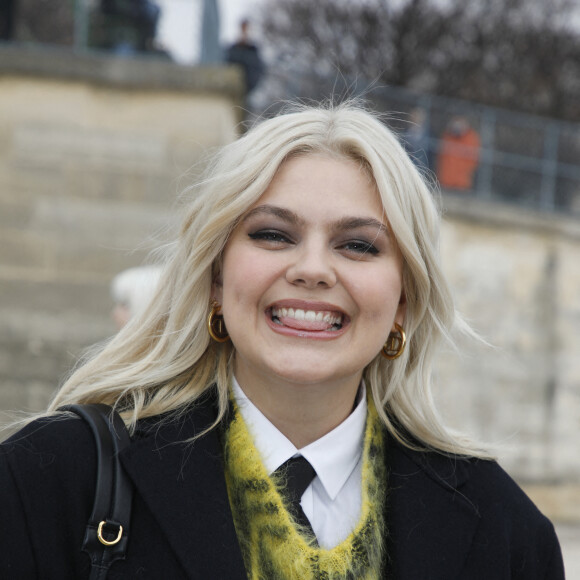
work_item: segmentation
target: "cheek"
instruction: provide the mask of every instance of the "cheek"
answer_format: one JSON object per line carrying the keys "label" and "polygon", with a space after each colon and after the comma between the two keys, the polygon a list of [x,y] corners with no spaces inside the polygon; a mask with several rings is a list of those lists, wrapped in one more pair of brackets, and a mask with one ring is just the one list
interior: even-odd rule
{"label": "cheek", "polygon": [[232,250],[224,258],[224,263],[222,279],[223,283],[223,292],[226,297],[234,300],[239,304],[248,302],[257,298],[266,291],[274,276],[275,269],[266,256],[257,256],[252,252]]}
{"label": "cheek", "polygon": [[376,322],[382,324],[389,325],[396,313],[400,303],[402,294],[402,284],[395,274],[392,276],[377,276],[369,279],[367,286],[361,290],[362,307],[366,312],[367,316]]}

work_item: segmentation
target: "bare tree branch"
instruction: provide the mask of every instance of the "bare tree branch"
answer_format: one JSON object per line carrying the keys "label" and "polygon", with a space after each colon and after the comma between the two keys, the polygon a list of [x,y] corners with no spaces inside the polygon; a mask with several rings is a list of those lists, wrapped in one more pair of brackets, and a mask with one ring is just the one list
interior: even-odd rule
{"label": "bare tree branch", "polygon": [[492,105],[580,121],[580,105],[577,98],[580,81],[580,34],[574,23],[575,9],[574,0],[491,0],[451,0],[445,3],[435,0],[362,0],[355,2],[339,0],[268,0],[264,3],[262,23],[265,41],[280,62],[290,62],[306,71],[328,74],[337,72],[349,78],[365,78],[372,81],[472,100]]}

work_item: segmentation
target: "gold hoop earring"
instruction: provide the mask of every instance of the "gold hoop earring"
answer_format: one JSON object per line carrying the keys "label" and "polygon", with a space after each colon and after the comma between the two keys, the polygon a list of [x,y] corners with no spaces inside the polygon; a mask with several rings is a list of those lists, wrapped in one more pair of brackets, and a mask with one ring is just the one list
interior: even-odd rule
{"label": "gold hoop earring", "polygon": [[224,322],[223,315],[218,314],[221,307],[217,301],[212,301],[212,309],[207,320],[207,327],[211,338],[219,343],[227,342],[230,338]]}
{"label": "gold hoop earring", "polygon": [[381,353],[387,360],[394,360],[401,356],[406,346],[406,335],[403,329],[399,324],[394,322],[395,331],[391,331],[387,340],[382,348]]}

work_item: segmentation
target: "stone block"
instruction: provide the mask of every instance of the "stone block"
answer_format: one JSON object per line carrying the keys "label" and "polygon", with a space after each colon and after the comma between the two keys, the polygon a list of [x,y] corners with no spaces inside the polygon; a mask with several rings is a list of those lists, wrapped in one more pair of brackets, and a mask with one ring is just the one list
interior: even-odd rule
{"label": "stone block", "polygon": [[148,134],[145,129],[138,133],[130,133],[103,129],[96,127],[68,127],[46,121],[19,125],[14,128],[13,158],[15,162],[21,165],[43,166],[50,165],[59,166],[63,164],[81,166],[105,168],[114,170],[132,171],[137,170],[148,173],[162,170],[166,163],[166,139]]}
{"label": "stone block", "polygon": [[30,199],[33,204],[37,196],[49,194],[57,194],[63,190],[63,176],[62,167],[48,164],[43,166],[36,165],[36,166],[27,165],[21,166],[15,163],[11,163],[7,169],[5,177],[6,181],[6,186],[0,194],[2,199],[15,202],[25,202]]}
{"label": "stone block", "polygon": [[175,215],[165,207],[159,207],[152,204],[142,204],[125,202],[121,200],[96,199],[92,200],[44,196],[36,201],[34,211],[29,228],[43,236],[58,238],[59,244],[78,245],[110,253],[131,251],[145,243],[148,237],[165,230],[174,223]]}
{"label": "stone block", "polygon": [[34,232],[11,228],[3,228],[0,232],[0,265],[5,266],[13,266],[29,268],[37,268],[43,270],[49,268],[54,261],[54,257],[55,245],[54,240],[47,239]]}
{"label": "stone block", "polygon": [[[15,228],[23,231],[29,224],[33,211],[33,207],[32,203],[27,203],[13,199],[3,199],[0,195],[0,228]],[[0,192],[4,188],[0,184]]]}
{"label": "stone block", "polygon": [[40,312],[50,316],[61,315],[66,312],[80,312],[97,316],[106,315],[110,307],[109,286],[109,276],[95,277],[84,277],[80,276],[75,277],[44,279],[0,279],[0,291],[2,298],[0,305],[0,312],[2,317],[11,320],[10,312],[17,312],[22,314],[24,324],[27,313]]}
{"label": "stone block", "polygon": [[154,204],[161,206],[171,203],[170,178],[169,174],[141,173],[134,171],[117,171],[77,166],[71,166],[66,169],[63,179],[65,194],[70,197],[103,201],[114,201],[131,202],[137,204]]}
{"label": "stone block", "polygon": [[92,312],[81,303],[75,304],[70,308],[50,314],[43,311],[29,309],[27,312],[17,309],[8,312],[4,310],[0,311],[2,318],[0,330],[5,341],[28,345],[34,351],[38,350],[36,346],[46,344],[54,344],[56,350],[77,353],[85,347],[99,342],[112,336],[116,331],[111,315],[112,303],[107,297],[103,295],[102,308],[97,312]]}

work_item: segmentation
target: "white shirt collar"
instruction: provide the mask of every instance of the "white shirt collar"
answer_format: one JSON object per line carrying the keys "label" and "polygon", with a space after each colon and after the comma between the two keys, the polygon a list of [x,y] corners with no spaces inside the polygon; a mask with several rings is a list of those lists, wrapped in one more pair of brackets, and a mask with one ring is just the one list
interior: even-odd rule
{"label": "white shirt collar", "polygon": [[260,411],[246,396],[234,377],[233,384],[233,393],[242,416],[253,438],[268,473],[272,473],[287,460],[297,454],[304,456],[314,468],[320,481],[329,497],[334,500],[356,466],[362,454],[367,411],[366,390],[363,383],[359,392],[357,406],[347,418],[330,432],[301,449],[297,449]]}

